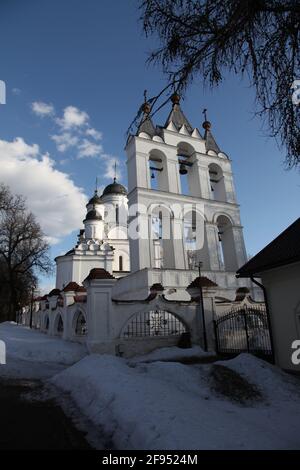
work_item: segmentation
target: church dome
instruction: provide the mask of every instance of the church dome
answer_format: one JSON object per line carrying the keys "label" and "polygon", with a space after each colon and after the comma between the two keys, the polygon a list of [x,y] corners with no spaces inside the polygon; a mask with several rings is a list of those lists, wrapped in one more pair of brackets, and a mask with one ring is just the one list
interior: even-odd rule
{"label": "church dome", "polygon": [[104,190],[102,196],[113,194],[123,195],[127,195],[127,191],[125,187],[122,185],[116,182],[116,180],[115,178],[113,183],[108,185]]}
{"label": "church dome", "polygon": [[102,220],[102,216],[99,214],[98,213],[94,208],[93,210],[91,210],[87,213],[85,221],[88,220]]}
{"label": "church dome", "polygon": [[96,189],[95,192],[92,198],[88,201],[87,206],[91,204],[91,205],[98,204],[102,204],[102,202],[101,198],[98,194],[98,192]]}

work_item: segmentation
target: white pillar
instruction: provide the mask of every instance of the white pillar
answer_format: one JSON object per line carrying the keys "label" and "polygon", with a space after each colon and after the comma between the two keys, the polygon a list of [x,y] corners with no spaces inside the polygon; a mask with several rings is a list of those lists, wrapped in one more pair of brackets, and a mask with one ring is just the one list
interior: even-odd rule
{"label": "white pillar", "polygon": [[210,262],[210,269],[213,270],[220,270],[222,267],[220,261],[221,260],[219,251],[218,230],[216,225],[212,223],[207,222],[206,225],[207,243]]}
{"label": "white pillar", "polygon": [[112,307],[111,294],[112,289],[116,281],[114,278],[100,279],[91,279],[87,278],[84,282],[84,286],[87,290],[87,323],[88,329],[87,344],[90,351],[104,352],[108,352],[112,350],[111,342],[113,337],[111,318]]}

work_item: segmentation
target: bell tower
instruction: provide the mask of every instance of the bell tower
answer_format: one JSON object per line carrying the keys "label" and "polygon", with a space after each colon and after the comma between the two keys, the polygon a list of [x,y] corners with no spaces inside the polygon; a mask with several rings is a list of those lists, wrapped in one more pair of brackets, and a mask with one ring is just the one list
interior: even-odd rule
{"label": "bell tower", "polygon": [[230,158],[219,147],[212,133],[212,126],[206,116],[203,123],[204,135],[191,125],[181,108],[179,95],[175,92],[171,98],[172,106],[164,126],[154,126],[151,116],[151,106],[146,100],[141,108],[142,116],[136,134],[129,137],[126,145],[128,174],[129,229],[131,268],[133,272],[146,268],[160,268],[166,270],[187,270],[196,269],[197,264],[201,261],[203,271],[213,274],[213,278],[226,285],[229,272],[233,278],[237,269],[246,262],[246,255],[238,205],[236,199]]}

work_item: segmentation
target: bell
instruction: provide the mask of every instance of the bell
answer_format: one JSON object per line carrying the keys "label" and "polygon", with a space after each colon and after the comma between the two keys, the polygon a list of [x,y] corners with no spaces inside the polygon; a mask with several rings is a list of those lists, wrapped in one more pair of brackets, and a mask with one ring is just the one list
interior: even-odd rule
{"label": "bell", "polygon": [[153,171],[152,170],[151,179],[155,179],[155,176]]}
{"label": "bell", "polygon": [[195,238],[192,227],[188,227],[186,239],[191,242],[194,241]]}
{"label": "bell", "polygon": [[182,176],[183,175],[187,174],[188,171],[187,170],[183,162],[182,164],[181,162],[179,172]]}

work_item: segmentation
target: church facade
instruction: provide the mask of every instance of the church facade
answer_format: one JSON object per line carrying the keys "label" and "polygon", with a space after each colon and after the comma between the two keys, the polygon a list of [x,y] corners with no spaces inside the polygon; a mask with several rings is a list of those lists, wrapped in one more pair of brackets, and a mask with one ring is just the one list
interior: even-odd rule
{"label": "church facade", "polygon": [[258,300],[259,294],[248,279],[236,279],[236,272],[247,260],[239,209],[235,192],[230,158],[220,149],[213,136],[210,121],[203,122],[204,136],[197,128],[193,128],[181,109],[179,96],[175,93],[171,98],[172,106],[164,126],[155,126],[150,115],[150,105],[146,102],[141,106],[142,113],[136,134],[129,136],[126,144],[128,179],[128,190],[115,180],[99,195],[97,189],[87,205],[87,212],[75,246],[64,255],[56,258],[57,269],[56,288],[35,303],[34,324],[48,333],[62,335],[64,339],[86,342],[90,351],[106,352],[128,356],[149,351],[163,345],[176,345],[179,339],[188,335],[192,342],[203,345],[204,337],[210,349],[214,348],[213,321],[222,304],[227,306],[236,299],[236,293],[242,289]]}

